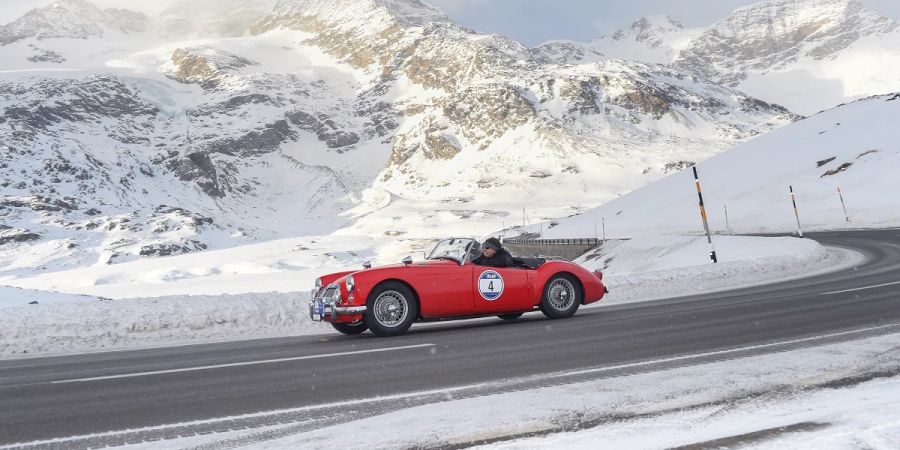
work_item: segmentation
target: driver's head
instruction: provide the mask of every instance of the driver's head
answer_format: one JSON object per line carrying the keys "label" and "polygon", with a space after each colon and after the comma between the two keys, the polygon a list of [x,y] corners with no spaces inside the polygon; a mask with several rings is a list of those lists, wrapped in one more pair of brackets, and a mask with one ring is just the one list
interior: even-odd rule
{"label": "driver's head", "polygon": [[483,250],[482,250],[486,257],[490,257],[494,256],[500,249],[502,245],[500,241],[496,238],[491,237],[484,241],[483,245],[482,243]]}

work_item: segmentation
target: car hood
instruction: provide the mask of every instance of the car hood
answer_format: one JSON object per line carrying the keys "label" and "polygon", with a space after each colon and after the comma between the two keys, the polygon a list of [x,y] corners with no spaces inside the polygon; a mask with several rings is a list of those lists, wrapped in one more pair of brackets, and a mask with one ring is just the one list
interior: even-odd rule
{"label": "car hood", "polygon": [[[460,266],[456,261],[445,259],[440,260],[432,260],[416,261],[410,264],[410,267],[446,266]],[[365,269],[354,273],[365,273],[382,270],[389,269],[403,268],[405,265],[401,263],[397,264],[393,264],[375,267],[369,269]],[[345,280],[345,277],[340,278]]]}

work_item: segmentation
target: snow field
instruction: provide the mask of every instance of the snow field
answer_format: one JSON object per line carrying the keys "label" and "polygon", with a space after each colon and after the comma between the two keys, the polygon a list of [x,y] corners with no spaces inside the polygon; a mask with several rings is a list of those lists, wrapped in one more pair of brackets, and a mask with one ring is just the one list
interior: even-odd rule
{"label": "snow field", "polygon": [[[893,172],[900,163],[900,148],[895,137],[895,119],[900,113],[900,101],[895,94],[860,101],[833,109],[756,138],[697,165],[711,231],[725,233],[796,232],[797,224],[789,191],[791,185],[796,196],[801,226],[804,231],[844,229],[850,227],[880,228],[900,225],[900,215],[897,211]],[[697,196],[692,171],[684,170],[574,217],[560,220],[558,225],[546,231],[543,238],[560,238],[594,236],[596,228],[605,220],[608,237],[654,236],[659,234],[694,233],[702,230]],[[846,222],[837,188],[842,192],[850,222]]]}

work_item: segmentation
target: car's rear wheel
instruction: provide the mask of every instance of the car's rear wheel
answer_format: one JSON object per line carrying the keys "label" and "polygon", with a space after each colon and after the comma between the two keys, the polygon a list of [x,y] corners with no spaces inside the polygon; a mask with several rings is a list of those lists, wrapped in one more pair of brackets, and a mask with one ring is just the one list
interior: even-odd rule
{"label": "car's rear wheel", "polygon": [[368,327],[365,322],[362,321],[354,323],[332,323],[333,328],[341,333],[348,335],[356,335],[362,333],[368,329]]}
{"label": "car's rear wheel", "polygon": [[392,281],[388,281],[377,286],[369,295],[366,303],[367,307],[365,318],[365,323],[374,334],[384,337],[395,336],[405,333],[416,319],[418,315],[418,303],[412,291],[402,283]]}
{"label": "car's rear wheel", "polygon": [[522,313],[511,313],[509,314],[503,314],[496,316],[502,319],[508,321],[514,320],[518,318],[524,314]]}
{"label": "car's rear wheel", "polygon": [[566,274],[557,274],[550,279],[544,287],[540,308],[543,313],[548,317],[552,319],[558,319],[571,317],[576,312],[583,300],[583,296],[580,285],[576,279],[570,275]]}

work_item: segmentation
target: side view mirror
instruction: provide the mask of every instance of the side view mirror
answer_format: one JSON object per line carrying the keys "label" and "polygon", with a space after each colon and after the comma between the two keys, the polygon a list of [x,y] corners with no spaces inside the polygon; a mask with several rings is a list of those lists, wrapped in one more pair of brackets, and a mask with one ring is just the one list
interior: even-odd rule
{"label": "side view mirror", "polygon": [[407,266],[411,265],[413,260],[411,256],[406,256],[402,261],[403,264]]}

